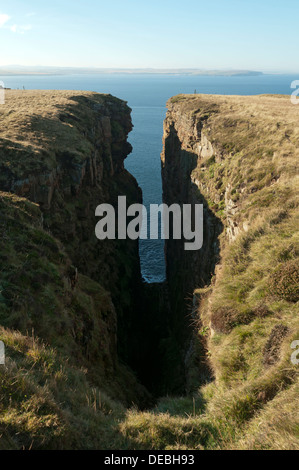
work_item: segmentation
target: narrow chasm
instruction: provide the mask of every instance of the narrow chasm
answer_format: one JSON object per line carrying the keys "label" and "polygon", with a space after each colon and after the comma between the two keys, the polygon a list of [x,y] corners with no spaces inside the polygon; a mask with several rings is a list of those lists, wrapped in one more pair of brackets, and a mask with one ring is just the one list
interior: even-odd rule
{"label": "narrow chasm", "polygon": [[164,283],[143,284],[138,291],[137,308],[133,328],[130,332],[130,351],[126,361],[132,368],[141,382],[155,398],[168,395],[182,395],[191,393],[201,385],[212,380],[212,374],[208,363],[205,338],[197,333],[200,329],[198,322],[198,301],[194,290],[210,286],[220,256],[220,248],[219,237],[223,230],[223,224],[210,208],[208,203],[192,180],[191,175],[198,162],[198,155],[193,151],[183,149],[175,127],[165,120],[164,147],[162,159],[163,201],[169,206],[173,204],[192,204],[202,204],[204,209],[203,234],[203,247],[197,251],[184,251],[185,240],[174,240],[171,236],[165,243],[166,279]]}
{"label": "narrow chasm", "polygon": [[[127,354],[123,359],[132,368],[138,379],[152,395],[154,400],[162,396],[171,395],[182,395],[190,393],[195,390],[201,385],[208,382],[213,378],[206,358],[205,338],[198,334],[199,329],[197,312],[198,306],[194,289],[209,286],[219,258],[219,245],[218,238],[222,230],[222,224],[209,209],[207,203],[198,191],[192,186],[192,191],[198,202],[204,205],[204,239],[205,249],[197,252],[185,252],[184,247],[184,240],[168,240],[165,247],[167,266],[167,280],[163,283],[142,283],[136,293],[136,309],[133,314],[132,328],[128,330],[128,346]],[[122,334],[120,329],[119,345],[122,343]]]}

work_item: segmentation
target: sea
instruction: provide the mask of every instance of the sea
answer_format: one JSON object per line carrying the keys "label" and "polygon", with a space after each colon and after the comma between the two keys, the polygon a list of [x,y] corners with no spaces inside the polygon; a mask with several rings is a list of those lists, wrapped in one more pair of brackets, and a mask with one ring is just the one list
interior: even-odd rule
{"label": "sea", "polygon": [[[160,156],[162,149],[163,121],[166,114],[166,103],[169,98],[180,93],[190,94],[195,92],[200,93],[234,95],[281,94],[292,95],[291,83],[295,80],[299,80],[299,75],[268,74],[253,76],[199,76],[179,74],[94,74],[90,75],[80,74],[71,75],[24,75],[0,77],[6,87],[16,89],[46,89],[69,90],[88,90],[103,93],[109,93],[127,101],[132,110],[133,131],[129,136],[129,140],[133,147],[133,152],[126,160],[125,165],[128,171],[133,174],[142,190],[143,194],[143,203],[148,209],[151,204],[162,204],[162,189]],[[147,283],[163,282],[165,278],[164,240],[140,240],[140,256],[142,276]]]}

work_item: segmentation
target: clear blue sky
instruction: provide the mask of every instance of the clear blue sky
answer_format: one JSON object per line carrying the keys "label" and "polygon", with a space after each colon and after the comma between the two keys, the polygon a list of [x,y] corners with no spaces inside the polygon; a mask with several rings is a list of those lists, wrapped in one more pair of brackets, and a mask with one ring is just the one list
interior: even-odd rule
{"label": "clear blue sky", "polygon": [[150,67],[162,68],[251,69],[266,71],[299,72],[299,0],[293,0],[53,0],[49,1],[35,0],[12,0],[0,3],[0,28],[1,42],[0,65],[16,64],[25,65],[42,65],[139,68]]}

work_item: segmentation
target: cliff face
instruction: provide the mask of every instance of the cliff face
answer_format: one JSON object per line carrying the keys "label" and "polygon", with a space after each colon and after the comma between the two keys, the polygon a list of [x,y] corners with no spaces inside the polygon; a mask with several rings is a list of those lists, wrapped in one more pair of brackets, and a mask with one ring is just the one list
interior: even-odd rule
{"label": "cliff face", "polygon": [[77,92],[55,92],[51,91],[35,92],[28,92],[7,91],[6,96],[6,106],[1,110],[2,124],[2,134],[1,185],[5,191],[12,191],[21,196],[25,196],[37,203],[45,210],[50,209],[53,204],[53,196],[57,197],[57,191],[63,196],[78,195],[83,186],[98,186],[124,169],[123,161],[132,149],[126,138],[132,128],[130,110],[124,102],[109,95]]}
{"label": "cliff face", "polygon": [[[169,294],[171,306],[171,325],[177,348],[180,352],[176,366],[176,375],[180,377],[180,386],[182,390],[191,386],[189,378],[189,362],[194,353],[194,342],[192,336],[195,306],[193,296],[194,288],[203,287],[209,285],[220,255],[219,237],[223,229],[223,224],[220,218],[211,210],[209,203],[192,178],[192,173],[198,166],[203,158],[210,158],[213,154],[213,148],[202,132],[204,122],[206,117],[202,120],[197,116],[187,114],[178,106],[169,101],[167,117],[164,122],[163,151],[161,156],[162,164],[163,198],[164,202],[169,205],[176,204],[204,204],[204,248],[198,251],[184,251],[184,240],[169,240],[165,242],[166,265]],[[210,374],[202,359],[197,365],[197,383],[208,380]],[[205,353],[203,348],[199,346],[197,353],[204,359]]]}
{"label": "cliff face", "polygon": [[[298,219],[298,204],[297,193],[298,169],[297,164],[299,143],[297,129],[298,109],[291,104],[288,97],[260,96],[254,97],[194,96],[180,95],[168,101],[168,112],[164,127],[164,150],[162,156],[163,190],[165,203],[204,203],[204,245],[199,252],[184,252],[183,242],[171,240],[166,244],[167,271],[173,305],[174,326],[179,320],[187,332],[190,318],[178,318],[185,299],[200,332],[199,356],[204,346],[210,351],[210,367],[217,380],[235,383],[241,377],[246,381],[255,368],[261,376],[269,372],[262,366],[267,337],[273,335],[272,327],[285,331],[279,348],[290,343],[299,327],[291,322],[297,308],[298,292],[296,285],[298,277],[298,244],[296,230]],[[202,373],[194,336],[190,343],[187,335],[179,333],[182,345],[190,344],[185,361],[187,384],[198,367],[198,379]],[[260,329],[260,338],[255,337],[255,346],[248,346],[258,324]],[[283,285],[274,287],[279,272],[284,279]],[[277,361],[288,361],[288,356],[281,355]],[[251,356],[244,352],[253,347]],[[269,392],[260,391],[260,398]],[[297,294],[289,295],[283,290]]]}
{"label": "cliff face", "polygon": [[[183,292],[191,294],[195,287],[209,282],[214,271],[216,262],[219,258],[219,247],[218,238],[223,228],[222,220],[210,209],[208,201],[198,187],[192,173],[204,158],[209,158],[213,156],[213,148],[202,133],[203,121],[199,118],[190,117],[169,102],[169,110],[164,125],[164,146],[162,157],[163,198],[165,203],[169,205],[176,203],[183,204],[204,204],[204,250],[194,251],[184,251],[184,242],[172,240],[166,244],[167,277],[170,285],[174,285],[174,292],[181,288]],[[200,274],[196,268],[200,265],[201,267]]]}
{"label": "cliff face", "polygon": [[[129,200],[140,201],[141,196],[134,178],[125,171],[123,163],[131,148],[126,138],[132,128],[130,110],[124,102],[110,96],[89,93],[63,92],[32,92],[20,93],[11,91],[7,93],[7,104],[2,111],[3,126],[1,146],[1,169],[0,186],[3,191],[12,192],[39,204],[43,213],[44,227],[65,244],[75,265],[85,273],[96,278],[111,288],[111,277],[114,271],[113,261],[109,254],[115,247],[115,243],[99,243],[94,234],[96,205],[103,203],[115,203],[118,195],[127,195]],[[108,257],[108,262],[103,264],[103,256]],[[136,244],[129,251],[136,249]]]}
{"label": "cliff face", "polygon": [[[22,217],[22,205],[34,209],[34,217],[28,214],[28,223],[38,229],[28,228],[28,233],[32,230],[33,237],[40,237],[40,241],[32,242],[24,235],[24,255],[16,249],[17,244],[13,242],[16,262],[7,254],[8,275],[4,269],[5,285],[2,295],[5,300],[2,325],[19,329],[24,333],[33,329],[37,335],[53,344],[74,344],[66,352],[71,355],[79,355],[90,368],[90,373],[98,384],[102,376],[111,377],[119,372],[118,355],[128,363],[136,351],[130,349],[130,339],[139,327],[135,318],[141,280],[137,242],[108,240],[101,242],[95,237],[95,208],[102,203],[110,203],[116,207],[118,195],[127,195],[128,204],[141,201],[141,193],[134,178],[124,170],[124,160],[132,148],[126,138],[132,128],[130,110],[124,102],[109,95],[75,92],[27,92],[8,91],[6,95],[6,105],[1,108],[0,186],[4,208],[12,207],[11,214],[7,214],[7,225],[11,225],[13,216],[17,220]],[[136,384],[136,392],[124,385],[121,394],[136,399],[139,392]],[[53,285],[53,300],[47,290],[54,280],[57,287],[57,296]],[[31,276],[36,279],[37,287],[32,293]],[[15,199],[7,193],[13,193],[21,200],[14,205]],[[3,239],[3,254],[8,240]],[[50,265],[47,249],[52,252]],[[52,326],[47,316],[54,317]],[[20,232],[26,231],[19,222]],[[57,323],[57,336],[53,327]]]}

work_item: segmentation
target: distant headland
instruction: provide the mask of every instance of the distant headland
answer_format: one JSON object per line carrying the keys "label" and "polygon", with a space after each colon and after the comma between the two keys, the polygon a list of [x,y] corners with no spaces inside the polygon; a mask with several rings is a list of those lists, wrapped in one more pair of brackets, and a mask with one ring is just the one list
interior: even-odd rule
{"label": "distant headland", "polygon": [[170,75],[192,75],[215,76],[256,76],[263,75],[264,72],[247,70],[209,70],[193,68],[185,69],[181,68],[173,69],[143,68],[91,68],[69,67],[41,66],[26,66],[12,65],[10,66],[4,66],[0,67],[0,76],[21,75],[58,75],[81,74],[83,75],[88,74],[157,74],[161,75],[165,74]]}

